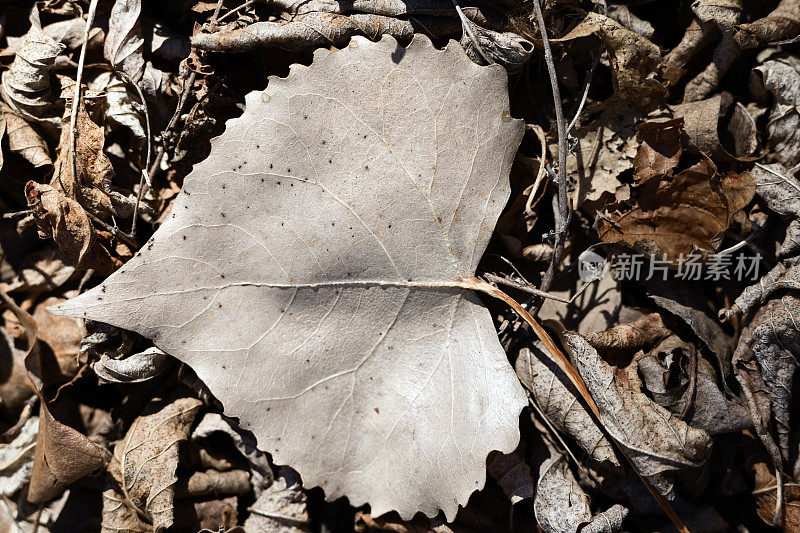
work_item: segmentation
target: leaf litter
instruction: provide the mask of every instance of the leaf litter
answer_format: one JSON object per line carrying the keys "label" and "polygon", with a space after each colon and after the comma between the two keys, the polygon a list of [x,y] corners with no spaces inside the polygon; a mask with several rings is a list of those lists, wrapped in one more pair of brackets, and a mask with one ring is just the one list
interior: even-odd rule
{"label": "leaf litter", "polygon": [[797,138],[800,16],[795,0],[666,3],[571,0],[288,2],[187,1],[161,6],[135,0],[70,0],[7,7],[2,17],[0,105],[0,286],[4,311],[0,333],[0,523],[17,531],[530,531],[705,531],[798,529],[796,387],[800,161]]}

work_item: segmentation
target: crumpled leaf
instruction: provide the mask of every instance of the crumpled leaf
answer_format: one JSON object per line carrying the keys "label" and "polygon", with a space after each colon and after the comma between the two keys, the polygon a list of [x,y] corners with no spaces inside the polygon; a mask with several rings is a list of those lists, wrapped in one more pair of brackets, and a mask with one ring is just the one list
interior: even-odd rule
{"label": "crumpled leaf", "polygon": [[692,102],[705,99],[715,91],[724,75],[731,67],[739,56],[741,52],[734,39],[734,26],[739,22],[742,12],[742,0],[696,0],[692,5],[692,9],[705,31],[713,30],[722,34],[721,38],[714,50],[711,61],[705,69],[688,82],[684,92],[684,102]]}
{"label": "crumpled leaf", "polygon": [[797,36],[800,31],[800,4],[794,0],[781,0],[776,8],[766,16],[753,22],[737,26],[734,37],[737,44],[743,49],[754,48],[767,43],[790,39]]}
{"label": "crumpled leaf", "polygon": [[310,531],[310,519],[306,503],[306,496],[299,483],[299,479],[290,469],[282,468],[273,484],[266,490],[262,494],[250,508],[251,512],[244,524],[246,531],[273,531],[277,533],[302,533]]}
{"label": "crumpled leaf", "polygon": [[656,344],[672,333],[664,324],[659,313],[650,313],[639,318],[633,322],[618,324],[607,330],[591,332],[585,336],[586,341],[600,352],[627,352],[631,353]]}
{"label": "crumpled leaf", "polygon": [[755,140],[756,124],[742,105],[733,106],[733,117],[728,123],[727,129],[735,141],[732,147],[733,153],[725,148],[719,138],[720,122],[733,102],[730,95],[717,95],[705,100],[693,101],[671,107],[675,116],[684,119],[684,147],[693,152],[700,152],[712,157],[716,160],[729,161],[735,160],[744,161],[753,161],[752,154],[758,146]]}
{"label": "crumpled leaf", "polygon": [[170,368],[171,357],[157,348],[151,347],[142,352],[130,355],[122,359],[114,359],[104,354],[99,361],[92,363],[92,369],[103,380],[116,383],[136,383],[151,380],[161,375]]}
{"label": "crumpled leaf", "polygon": [[150,63],[145,61],[143,50],[145,42],[140,21],[142,4],[141,0],[116,0],[112,8],[109,20],[109,30],[105,40],[104,53],[106,58],[116,70],[123,72],[135,82],[139,84],[144,94],[152,97],[156,97],[166,82],[167,74],[157,69]]}
{"label": "crumpled leaf", "polygon": [[[103,151],[105,135],[102,127],[92,119],[86,107],[86,99],[82,98],[78,105],[76,126],[75,155],[74,166],[70,151],[69,128],[71,105],[66,106],[57,161],[50,185],[68,198],[76,200],[84,209],[96,216],[103,218],[113,215],[125,218],[131,217],[135,207],[135,197],[121,193],[112,186],[114,170],[108,157]],[[76,85],[70,80],[65,80],[63,95],[70,103]]]}
{"label": "crumpled leaf", "polygon": [[662,85],[651,76],[661,58],[660,48],[641,35],[635,33],[613,19],[591,11],[581,22],[566,35],[552,41],[563,42],[590,35],[595,35],[602,41],[608,52],[613,78],[614,89],[631,97],[634,105],[642,109],[648,109],[667,95]]}
{"label": "crumpled leaf", "polygon": [[790,168],[800,164],[800,99],[800,64],[781,59],[774,59],[766,62],[752,69],[755,75],[751,78],[773,96],[773,103],[769,116],[767,127],[769,154],[769,160],[783,165]]}
{"label": "crumpled leaf", "polygon": [[0,103],[0,111],[4,125],[4,132],[8,141],[9,149],[13,152],[18,154],[36,168],[52,165],[47,143],[29,123],[5,104]]}
{"label": "crumpled leaf", "polygon": [[647,477],[662,494],[670,496],[673,490],[670,473],[682,468],[700,466],[705,462],[711,452],[711,440],[706,432],[689,426],[642,393],[621,382],[612,369],[582,337],[574,333],[565,333],[564,337],[573,357],[576,367],[586,383],[598,407],[605,430],[624,451],[640,475]]}
{"label": "crumpled leaf", "polygon": [[783,165],[774,163],[766,165],[756,164],[753,169],[752,173],[756,180],[756,193],[764,202],[768,208],[778,214],[786,222],[785,235],[777,256],[781,259],[796,255],[800,249],[800,184]]}
{"label": "crumpled leaf", "polygon": [[614,505],[606,511],[592,516],[589,499],[569,469],[566,457],[548,445],[550,456],[540,465],[534,507],[538,526],[546,533],[574,533],[581,532],[604,533],[615,533],[621,530],[623,521],[629,510],[618,504]]}
{"label": "crumpled leaf", "polygon": [[498,63],[505,66],[509,72],[515,72],[521,69],[533,52],[534,48],[531,42],[512,32],[497,32],[478,25],[468,19],[464,19],[470,28],[477,42],[473,41],[467,32],[463,32],[460,43],[470,58],[475,62],[483,65],[488,64],[487,60],[492,63]]}
{"label": "crumpled leaf", "polygon": [[665,176],[671,176],[680,159],[682,152],[682,144],[681,139],[683,120],[679,119],[666,119],[652,120],[641,123],[638,128],[638,138],[640,142],[633,162],[634,172],[634,180],[640,183],[656,178],[660,179]]}
{"label": "crumpled leaf", "polygon": [[135,142],[134,146],[144,148],[146,141],[145,123],[143,110],[137,95],[132,93],[123,79],[119,76],[110,72],[100,72],[88,85],[89,89],[105,92],[105,96],[103,104],[103,115],[109,123],[127,128],[131,133]]}
{"label": "crumpled leaf", "polygon": [[[792,384],[800,350],[800,300],[795,292],[787,291],[768,300],[758,309],[743,330],[733,358],[734,369],[738,381],[743,387],[758,434],[773,457],[776,466],[781,465],[780,456],[776,455],[769,426],[770,410],[774,417],[778,443],[784,459],[789,459],[790,433],[790,408],[792,397]],[[792,269],[782,277],[796,276],[798,269]],[[797,284],[798,279],[789,277]]]}
{"label": "crumpled leaf", "polygon": [[25,189],[28,205],[32,210],[37,224],[40,238],[53,238],[68,260],[74,264],[76,268],[85,269],[92,268],[101,273],[110,273],[121,265],[98,240],[88,215],[76,201],[68,198],[52,187],[31,181],[27,184]]}
{"label": "crumpled leaf", "polygon": [[10,443],[0,442],[0,495],[11,497],[29,481],[33,466],[33,460],[35,451],[37,434],[39,429],[39,417],[33,416],[26,421],[18,435]]}
{"label": "crumpled leaf", "polygon": [[37,324],[29,314],[20,308],[4,293],[0,292],[0,297],[8,310],[12,312],[23,327],[28,345],[28,352],[25,358],[25,365],[31,383],[40,399],[39,424],[33,465],[27,498],[32,503],[42,503],[60,494],[71,483],[104,466],[104,451],[75,429],[56,420],[51,413],[47,398],[43,391],[45,387],[51,385],[48,374],[56,369],[49,368],[43,358],[37,339]]}
{"label": "crumpled leaf", "polygon": [[672,181],[643,186],[639,201],[631,209],[624,209],[618,204],[608,205],[608,213],[597,221],[598,234],[604,242],[624,243],[645,254],[661,253],[675,265],[683,254],[684,260],[695,251],[713,252],[717,249],[734,214],[749,203],[756,191],[753,176],[747,172],[736,174],[731,172],[717,178],[716,169],[710,160],[704,160],[676,175]]}
{"label": "crumpled leaf", "polygon": [[40,124],[53,134],[61,128],[61,108],[58,99],[58,90],[52,70],[55,60],[65,47],[57,42],[40,28],[33,25],[25,36],[12,64],[2,75],[2,85],[0,89],[0,95],[8,106],[28,121]]}
{"label": "crumpled leaf", "polygon": [[589,499],[574,477],[570,470],[565,456],[551,447],[550,457],[543,462],[540,467],[534,503],[534,509],[539,527],[546,533],[563,533],[580,531],[581,525],[588,523],[591,519],[591,512]]}
{"label": "crumpled leaf", "polygon": [[534,493],[533,480],[531,476],[530,468],[519,453],[504,454],[499,452],[492,452],[487,459],[487,471],[497,482],[509,498],[513,505],[525,499],[533,497]]}
{"label": "crumpled leaf", "polygon": [[607,438],[591,414],[576,397],[576,393],[564,374],[547,359],[539,342],[534,342],[530,349],[526,347],[521,349],[515,365],[518,377],[523,384],[531,393],[543,413],[554,427],[571,438],[588,454],[590,458],[604,468],[620,471],[621,465],[612,444]]}
{"label": "crumpled leaf", "polygon": [[[726,397],[716,384],[716,374],[710,363],[696,353],[695,370],[691,369],[691,347],[676,336],[671,336],[660,343],[647,355],[637,360],[637,364],[646,386],[657,403],[666,408],[674,415],[680,417],[691,426],[707,431],[711,435],[729,432],[733,432],[752,427],[752,423],[745,407],[739,403]],[[694,387],[691,380],[695,380]]]}
{"label": "crumpled leaf", "polygon": [[13,279],[7,279],[0,282],[0,290],[7,293],[14,291],[33,294],[47,292],[58,288],[70,279],[76,271],[74,267],[65,263],[57,247],[50,247],[27,255],[24,261],[17,270]]}
{"label": "crumpled leaf", "polygon": [[773,522],[777,497],[777,485],[774,471],[766,464],[763,456],[748,465],[748,469],[752,471],[754,477],[756,508],[758,516],[768,525],[774,527],[776,526],[787,532],[796,532],[800,530],[800,485],[792,481],[791,477],[784,473],[783,494],[783,508],[777,524]]}
{"label": "crumpled leaf", "polygon": [[651,23],[634,15],[626,5],[622,4],[613,4],[608,6],[607,15],[628,29],[640,35],[651,41],[655,30]]}
{"label": "crumpled leaf", "polygon": [[188,438],[191,425],[202,404],[197,398],[180,397],[173,399],[155,398],[130,427],[124,439],[115,446],[113,458],[109,464],[103,500],[102,532],[129,531],[151,531],[169,527],[173,524],[174,487],[178,479],[177,474],[179,444]]}
{"label": "crumpled leaf", "polygon": [[495,333],[490,314],[466,288],[475,284],[463,279],[473,273],[509,193],[508,173],[524,128],[509,116],[505,71],[499,66],[481,67],[471,62],[455,42],[440,52],[424,37],[418,35],[406,49],[387,37],[376,43],[358,37],[342,52],[318,51],[311,67],[294,67],[288,79],[271,79],[268,91],[247,95],[247,109],[212,146],[212,155],[189,175],[169,217],[142,252],[101,285],[53,311],[93,319],[140,332],[166,352],[189,364],[197,374],[277,463],[296,467],[307,486],[323,485],[328,499],[347,495],[354,506],[369,502],[375,515],[395,509],[406,519],[418,511],[434,516],[442,508],[449,520],[485,478],[485,460],[489,450],[512,451],[518,443],[518,415],[527,401]]}

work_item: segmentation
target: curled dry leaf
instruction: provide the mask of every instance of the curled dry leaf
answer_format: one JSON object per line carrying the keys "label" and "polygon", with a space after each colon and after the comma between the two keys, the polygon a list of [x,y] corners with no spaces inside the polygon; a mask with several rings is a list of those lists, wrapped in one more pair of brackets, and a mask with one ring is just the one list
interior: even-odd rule
{"label": "curled dry leaf", "polygon": [[25,36],[12,64],[2,75],[2,85],[0,95],[8,106],[30,122],[40,124],[51,133],[59,131],[61,124],[60,118],[61,110],[58,98],[58,89],[52,69],[55,60],[65,47],[34,25]]}
{"label": "curled dry leaf", "polygon": [[105,96],[103,104],[103,115],[109,123],[126,128],[130,131],[137,146],[143,148],[146,142],[145,123],[143,109],[137,95],[132,93],[129,87],[121,77],[111,72],[102,72],[87,85],[89,89],[105,92]]}
{"label": "curled dry leaf", "polygon": [[142,531],[158,530],[172,525],[175,490],[179,445],[188,438],[191,425],[201,406],[200,400],[188,397],[179,397],[171,399],[154,399],[130,427],[124,439],[115,446],[114,453],[106,475],[106,486],[103,496],[103,509],[102,526],[104,532],[125,530]]}
{"label": "curled dry leaf", "polygon": [[626,28],[636,33],[649,40],[652,39],[655,30],[651,23],[636,16],[630,10],[625,4],[613,4],[608,6],[607,15],[614,20],[618,22]]}
{"label": "curled dry leaf", "polygon": [[683,468],[700,466],[705,462],[711,452],[711,440],[706,432],[690,426],[653,401],[640,391],[635,390],[621,381],[612,369],[582,337],[574,333],[565,333],[564,337],[570,349],[577,368],[586,383],[599,409],[604,428],[624,451],[639,474],[648,478],[661,493],[669,496],[672,492],[672,482],[668,474]]}
{"label": "curled dry leaf", "polygon": [[[774,417],[778,443],[784,459],[789,459],[790,435],[790,409],[792,398],[792,385],[800,349],[800,301],[795,291],[787,291],[768,300],[757,310],[742,332],[733,360],[736,376],[743,389],[759,436],[772,455],[776,467],[781,464],[781,457],[776,452],[769,426],[771,410]],[[796,274],[798,269],[787,271],[788,275]]]}
{"label": "curled dry leaf", "polygon": [[136,383],[151,380],[161,375],[171,368],[172,358],[157,348],[152,347],[142,352],[130,355],[122,359],[114,359],[104,354],[99,361],[92,363],[92,369],[103,380],[115,383]]}
{"label": "curled dry leaf", "polygon": [[52,187],[31,181],[26,186],[26,194],[28,205],[33,211],[40,238],[53,238],[66,257],[76,268],[85,269],[92,268],[101,273],[110,273],[121,265],[120,261],[111,256],[108,250],[99,242],[89,217],[77,201],[68,198]]}
{"label": "curled dry leaf", "polygon": [[800,485],[793,481],[791,477],[784,474],[783,492],[782,496],[784,500],[782,512],[777,523],[773,521],[777,500],[778,487],[774,472],[764,460],[755,460],[747,467],[753,472],[755,488],[754,494],[757,506],[757,514],[767,525],[780,527],[783,531],[790,532],[800,531]]}
{"label": "curled dry leaf", "polygon": [[53,165],[46,142],[27,121],[5,104],[0,104],[0,111],[4,125],[5,135],[8,141],[9,150],[18,154],[36,168]]}
{"label": "curled dry leaf", "polygon": [[754,48],[764,44],[795,38],[800,32],[800,4],[794,0],[781,0],[777,7],[766,16],[753,22],[736,26],[735,41],[742,49]]}
{"label": "curled dry leaf", "polygon": [[492,452],[487,459],[487,471],[497,482],[509,498],[512,505],[528,498],[532,498],[534,494],[534,487],[529,466],[517,451],[510,454],[505,454],[498,452]]}
{"label": "curled dry leaf", "polygon": [[[112,186],[114,170],[108,157],[103,151],[105,136],[103,129],[89,114],[86,107],[86,100],[82,98],[78,106],[76,124],[76,138],[74,144],[74,160],[69,148],[72,144],[69,138],[69,126],[71,111],[71,105],[66,106],[57,161],[50,185],[68,198],[76,200],[84,209],[96,216],[103,218],[113,215],[125,218],[132,216],[135,204],[135,198],[121,193]],[[65,79],[63,95],[70,102],[75,86],[73,81]]]}
{"label": "curled dry leaf", "polygon": [[674,415],[680,417],[691,426],[706,431],[711,435],[729,432],[733,432],[752,427],[752,423],[745,407],[735,400],[726,398],[717,385],[716,373],[710,363],[697,353],[695,348],[682,341],[676,335],[664,340],[647,355],[637,360],[638,368],[648,390],[656,402],[667,409]]}
{"label": "curled dry leaf", "polygon": [[280,533],[303,533],[311,530],[311,522],[306,502],[307,498],[300,485],[300,481],[296,474],[287,468],[281,468],[275,481],[269,488],[262,493],[250,509],[250,514],[244,525],[247,531],[276,531]]}
{"label": "curled dry leaf", "polygon": [[179,498],[194,498],[211,495],[226,495],[247,493],[251,488],[249,471],[241,470],[218,471],[210,469],[202,472],[195,472],[189,476],[179,478],[174,487],[174,497]]}
{"label": "curled dry leaf", "polygon": [[651,76],[662,56],[658,47],[646,38],[628,29],[617,21],[598,13],[589,12],[583,21],[563,37],[554,41],[563,42],[590,35],[596,35],[603,43],[608,51],[613,77],[614,89],[632,98],[634,105],[642,109],[648,109],[665,97],[666,92],[661,84]]}
{"label": "curled dry leaf", "polygon": [[[482,67],[471,62],[456,42],[438,51],[425,36],[416,36],[407,49],[388,37],[376,43],[357,37],[342,51],[319,50],[311,67],[295,66],[287,79],[272,79],[266,92],[248,94],[245,114],[229,123],[226,133],[212,143],[211,155],[188,176],[171,214],[140,253],[98,287],[53,311],[93,319],[140,332],[165,351],[190,365],[226,408],[277,462],[297,468],[307,486],[322,485],[329,499],[347,495],[355,506],[368,502],[377,516],[395,508],[406,519],[419,511],[432,516],[442,508],[449,520],[485,478],[485,460],[490,450],[513,451],[519,440],[518,417],[527,400],[497,338],[489,312],[466,287],[476,287],[471,277],[509,194],[509,169],[523,132],[522,123],[509,116],[506,73],[500,66]],[[316,205],[314,218],[303,206]]]}
{"label": "curled dry leaf", "polygon": [[144,94],[151,98],[156,97],[166,81],[167,74],[157,69],[150,63],[146,62],[143,53],[145,42],[142,31],[141,16],[142,0],[116,0],[111,10],[108,34],[105,39],[104,54],[115,70],[123,72],[135,83],[139,84]]}
{"label": "curled dry leaf", "polygon": [[752,172],[756,180],[756,192],[770,210],[776,213],[787,223],[784,239],[780,247],[778,257],[782,259],[796,255],[800,249],[800,183],[789,171],[779,164],[772,164],[766,165],[756,164]]}
{"label": "curled dry leaf", "polygon": [[733,118],[727,122],[727,131],[734,140],[733,154],[724,148],[719,137],[720,123],[732,103],[732,97],[727,94],[713,96],[708,99],[672,106],[673,113],[684,121],[684,145],[689,151],[703,153],[717,160],[728,161],[738,160],[743,161],[753,161],[752,155],[757,147],[755,139],[756,125],[752,118],[744,107],[736,104],[732,109]]}
{"label": "curled dry leaf", "polygon": [[23,327],[28,345],[28,352],[25,358],[25,364],[31,383],[40,399],[39,426],[36,443],[36,447],[27,498],[31,503],[42,503],[60,494],[71,483],[104,466],[105,460],[103,450],[78,431],[56,420],[51,413],[47,398],[43,392],[44,388],[52,383],[46,382],[47,370],[37,339],[37,324],[29,314],[20,308],[4,293],[0,292],[0,298],[8,310],[12,312]]}
{"label": "curled dry leaf", "polygon": [[616,325],[608,330],[590,333],[585,336],[586,341],[600,352],[616,352],[623,351],[631,353],[656,344],[673,333],[664,325],[660,314],[653,313],[643,316],[633,322]]}
{"label": "curled dry leaf", "polygon": [[709,160],[704,160],[676,175],[673,180],[643,185],[640,199],[632,208],[626,209],[619,204],[608,205],[609,212],[597,221],[597,227],[600,238],[605,242],[624,243],[645,254],[661,254],[674,264],[696,251],[712,252],[717,249],[734,214],[749,203],[755,192],[755,181],[750,173],[730,173],[717,177],[715,165]]}
{"label": "curled dry leaf", "polygon": [[547,360],[539,344],[535,342],[530,348],[522,348],[516,362],[516,369],[519,379],[530,392],[544,415],[554,427],[574,440],[583,451],[596,463],[606,469],[621,471],[621,464],[611,443],[604,434],[602,429],[588,410],[576,397],[574,389],[562,372]]}
{"label": "curled dry leaf", "polygon": [[503,65],[511,72],[515,72],[521,69],[533,52],[534,48],[531,42],[512,32],[497,32],[483,27],[465,18],[465,24],[469,25],[472,33],[475,37],[475,42],[464,30],[460,43],[470,58],[478,64],[497,63]]}
{"label": "curled dry leaf", "polygon": [[800,164],[800,64],[786,60],[777,59],[768,61],[754,68],[754,75],[751,79],[764,88],[774,98],[767,125],[768,145],[770,149],[769,160],[783,165],[790,168]]}
{"label": "curled dry leaf", "polygon": [[550,448],[550,457],[540,464],[534,504],[534,509],[538,526],[546,533],[557,533],[578,532],[583,524],[589,523],[592,517],[589,499],[574,477],[569,468],[566,457],[553,448]]}
{"label": "curled dry leaf", "polygon": [[734,25],[739,22],[742,12],[742,0],[697,0],[692,5],[692,9],[705,31],[712,31],[721,33],[721,38],[714,50],[711,61],[704,70],[687,83],[684,93],[684,102],[692,102],[704,99],[713,93],[719,85],[721,79],[730,68],[739,56],[741,52],[734,39]]}

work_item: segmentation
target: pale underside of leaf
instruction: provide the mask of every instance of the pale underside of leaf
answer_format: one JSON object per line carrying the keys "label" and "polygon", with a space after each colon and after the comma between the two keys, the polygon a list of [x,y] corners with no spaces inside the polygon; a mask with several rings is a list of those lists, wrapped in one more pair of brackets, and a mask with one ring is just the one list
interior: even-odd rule
{"label": "pale underside of leaf", "polygon": [[441,51],[419,35],[404,49],[388,36],[376,43],[357,37],[342,52],[317,51],[312,67],[295,66],[287,79],[271,79],[265,92],[249,94],[245,115],[229,122],[225,133],[213,141],[211,156],[189,175],[170,216],[139,255],[99,287],[59,307],[55,312],[94,319],[141,333],[166,352],[189,364],[243,427],[251,430],[277,463],[295,466],[307,487],[321,485],[330,499],[346,495],[355,506],[370,502],[374,516],[395,509],[406,519],[419,510],[432,517],[441,508],[450,520],[472,492],[484,485],[486,456],[491,449],[510,453],[519,441],[518,416],[527,401],[498,340],[489,312],[467,287],[509,194],[509,169],[523,132],[522,122],[509,117],[506,74],[500,66],[475,66],[454,41]]}

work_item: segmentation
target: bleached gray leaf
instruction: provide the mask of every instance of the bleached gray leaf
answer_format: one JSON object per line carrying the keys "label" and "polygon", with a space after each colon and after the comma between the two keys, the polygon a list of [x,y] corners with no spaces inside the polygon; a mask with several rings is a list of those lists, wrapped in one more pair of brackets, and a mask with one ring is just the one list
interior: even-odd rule
{"label": "bleached gray leaf", "polygon": [[498,341],[489,312],[467,288],[509,193],[509,169],[523,132],[522,123],[509,116],[506,72],[499,66],[482,67],[470,62],[457,42],[437,51],[426,37],[416,36],[407,49],[388,36],[377,42],[357,37],[342,51],[317,50],[312,67],[295,66],[287,79],[272,78],[266,91],[248,94],[245,114],[229,122],[225,133],[212,142],[211,155],[189,175],[168,219],[136,257],[95,289],[57,308],[56,312],[98,320],[141,333],[166,352],[189,364],[203,381],[278,464],[289,464],[300,472],[307,487],[321,485],[330,499],[347,495],[355,506],[370,502],[374,516],[395,509],[406,519],[418,511],[434,516],[442,508],[449,519],[485,481],[485,459],[490,450],[511,452],[519,441],[518,416],[527,400]]}
{"label": "bleached gray leaf", "polygon": [[91,89],[105,92],[105,99],[103,105],[105,117],[111,123],[128,128],[141,147],[145,144],[146,138],[143,109],[137,95],[132,91],[122,78],[112,72],[102,72],[87,85]]}
{"label": "bleached gray leaf", "polygon": [[800,163],[800,70],[800,65],[796,61],[782,60],[770,60],[754,69],[758,75],[755,79],[771,94],[774,100],[767,125],[768,140],[770,148],[769,161],[780,163],[788,167],[792,167]]}
{"label": "bleached gray leaf", "polygon": [[591,510],[589,504],[589,499],[574,477],[568,466],[565,456],[550,447],[550,457],[541,464],[534,503],[534,510],[538,524],[545,533],[574,533],[591,520]]}
{"label": "bleached gray leaf", "polygon": [[170,368],[170,357],[158,348],[152,347],[142,352],[130,355],[122,359],[115,359],[103,354],[100,360],[92,364],[92,368],[97,375],[105,381],[117,383],[136,383],[151,380],[160,375]]}
{"label": "bleached gray leaf", "polygon": [[641,392],[623,384],[616,376],[612,369],[580,335],[573,333],[565,333],[565,339],[573,355],[576,366],[598,407],[605,429],[624,451],[640,474],[647,477],[663,494],[670,495],[672,484],[669,477],[664,475],[681,468],[702,465],[711,452],[711,440],[706,432],[689,426]]}

